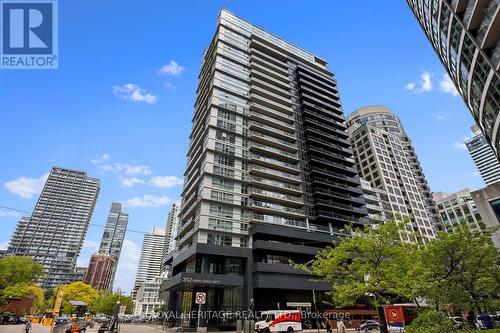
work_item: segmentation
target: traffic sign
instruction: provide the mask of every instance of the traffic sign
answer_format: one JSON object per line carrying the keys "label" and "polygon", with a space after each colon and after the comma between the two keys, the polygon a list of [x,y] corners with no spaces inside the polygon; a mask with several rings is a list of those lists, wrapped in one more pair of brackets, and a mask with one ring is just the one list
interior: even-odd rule
{"label": "traffic sign", "polygon": [[206,293],[204,292],[198,292],[196,293],[195,304],[205,304],[206,300]]}

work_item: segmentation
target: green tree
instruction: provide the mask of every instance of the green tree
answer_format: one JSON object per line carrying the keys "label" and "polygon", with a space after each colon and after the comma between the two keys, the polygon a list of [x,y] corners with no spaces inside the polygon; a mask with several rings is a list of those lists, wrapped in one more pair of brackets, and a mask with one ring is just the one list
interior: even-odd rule
{"label": "green tree", "polygon": [[120,300],[120,306],[126,306],[126,313],[128,314],[132,312],[133,306],[133,302],[131,297],[122,295],[118,292],[113,293],[109,290],[105,290],[100,292],[99,299],[94,303],[90,309],[92,313],[96,313],[110,315],[114,314],[116,310],[116,305],[118,300]]}
{"label": "green tree", "polygon": [[441,311],[431,310],[421,312],[418,316],[409,326],[405,327],[405,333],[448,333],[453,331],[453,322],[448,318],[447,314]]}
{"label": "green tree", "polygon": [[30,283],[35,282],[43,276],[43,266],[27,256],[8,256],[0,259],[0,290],[12,285],[20,283]]}
{"label": "green tree", "polygon": [[486,232],[478,232],[462,229],[450,234],[446,233],[441,233],[424,248],[419,252],[419,261],[422,268],[424,284],[420,287],[421,295],[437,308],[441,305],[452,304],[460,308],[473,309],[479,312],[488,309],[492,303],[499,299],[500,283],[499,278],[500,274],[499,255],[496,249],[491,242],[490,233]]}
{"label": "green tree", "polygon": [[298,266],[332,283],[332,290],[330,294],[336,306],[348,306],[356,303],[358,299],[369,297],[373,305],[377,307],[383,330],[386,331],[383,305],[392,303],[394,297],[414,297],[417,289],[413,284],[406,281],[408,272],[415,272],[411,268],[414,255],[418,249],[415,245],[401,241],[405,225],[410,221],[406,220],[401,222],[389,221],[376,227],[366,226],[364,230],[352,231],[352,236],[343,238],[336,244],[317,254],[314,260],[304,265]]}
{"label": "green tree", "polygon": [[37,285],[33,283],[29,283],[23,282],[25,283],[19,283],[6,287],[2,292],[5,298],[14,297],[29,297],[34,299],[33,303],[32,308],[35,312],[39,313],[43,312],[44,298],[44,290]]}
{"label": "green tree", "polygon": [[83,282],[76,282],[69,284],[62,286],[64,292],[63,296],[62,309],[62,313],[70,314],[75,312],[75,307],[68,302],[70,301],[81,301],[85,302],[88,306],[92,306],[93,303],[99,299],[99,295],[96,289],[89,285]]}

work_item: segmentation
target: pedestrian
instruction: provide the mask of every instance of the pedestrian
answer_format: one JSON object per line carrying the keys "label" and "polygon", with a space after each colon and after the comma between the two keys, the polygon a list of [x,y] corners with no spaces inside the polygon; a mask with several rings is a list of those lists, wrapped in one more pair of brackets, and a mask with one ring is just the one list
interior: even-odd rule
{"label": "pedestrian", "polygon": [[331,333],[332,331],[331,325],[329,321],[330,320],[326,320],[326,329],[327,333]]}
{"label": "pedestrian", "polygon": [[487,313],[483,311],[479,316],[478,318],[481,322],[483,326],[484,329],[492,329],[493,327],[493,322],[491,316]]}
{"label": "pedestrian", "polygon": [[342,319],[339,319],[337,322],[337,333],[345,333],[346,329],[346,327]]}
{"label": "pedestrian", "polygon": [[24,327],[25,333],[29,333],[32,328],[32,325],[30,320],[28,320],[25,325],[25,329]]}
{"label": "pedestrian", "polygon": [[467,313],[466,319],[469,324],[469,326],[471,329],[475,329],[476,328],[474,316],[474,312],[471,310],[470,309]]}

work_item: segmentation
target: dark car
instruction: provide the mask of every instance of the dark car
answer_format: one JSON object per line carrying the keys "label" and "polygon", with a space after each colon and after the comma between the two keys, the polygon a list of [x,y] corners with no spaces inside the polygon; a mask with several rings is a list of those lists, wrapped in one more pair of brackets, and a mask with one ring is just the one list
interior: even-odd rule
{"label": "dark car", "polygon": [[8,324],[11,325],[15,325],[26,324],[27,322],[27,320],[23,318],[19,317],[10,317],[8,321]]}
{"label": "dark car", "polygon": [[359,326],[359,330],[367,332],[367,331],[374,330],[379,330],[381,326],[380,323],[374,320],[367,320],[367,321],[363,323]]}

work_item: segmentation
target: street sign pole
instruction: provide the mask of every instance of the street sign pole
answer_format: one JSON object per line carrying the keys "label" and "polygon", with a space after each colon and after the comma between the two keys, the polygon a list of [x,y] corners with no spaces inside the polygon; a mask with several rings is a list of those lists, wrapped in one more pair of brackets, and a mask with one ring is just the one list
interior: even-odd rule
{"label": "street sign pole", "polygon": [[197,331],[202,331],[200,325],[201,327],[201,314],[202,304],[205,304],[206,300],[206,293],[204,292],[196,292],[195,297],[195,304],[198,304],[198,314],[197,327]]}

